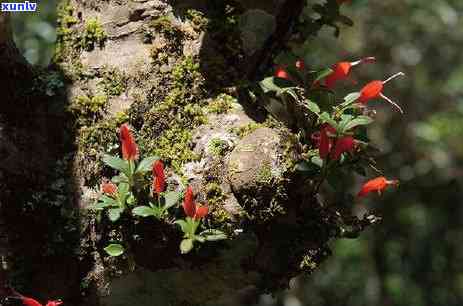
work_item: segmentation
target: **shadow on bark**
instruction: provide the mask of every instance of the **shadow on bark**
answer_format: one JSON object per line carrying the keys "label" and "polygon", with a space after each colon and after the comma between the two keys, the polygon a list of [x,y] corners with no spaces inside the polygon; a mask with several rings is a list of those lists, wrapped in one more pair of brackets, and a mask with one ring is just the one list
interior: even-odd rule
{"label": "shadow on bark", "polygon": [[[1,288],[9,284],[25,295],[34,297],[41,301],[49,299],[60,298],[66,301],[66,305],[78,305],[82,299],[81,292],[81,277],[87,273],[91,263],[87,260],[79,257],[80,237],[80,217],[74,176],[72,166],[75,134],[73,118],[67,113],[68,101],[66,90],[66,83],[60,70],[52,66],[45,68],[34,67],[27,63],[14,44],[7,14],[0,13],[0,66],[2,101],[0,113],[0,214],[2,237],[0,244],[0,254],[4,263],[1,273]],[[3,290],[2,298],[9,292]]]}

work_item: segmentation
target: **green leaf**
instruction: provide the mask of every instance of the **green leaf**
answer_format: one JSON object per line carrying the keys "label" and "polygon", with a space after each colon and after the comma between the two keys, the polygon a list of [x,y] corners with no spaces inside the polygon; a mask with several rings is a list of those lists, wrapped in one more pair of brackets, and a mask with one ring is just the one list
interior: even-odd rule
{"label": "green leaf", "polygon": [[89,209],[101,210],[107,207],[116,206],[118,206],[117,202],[112,198],[105,195],[102,195],[99,200],[98,203],[96,203],[93,205],[88,206],[88,210]]}
{"label": "green leaf", "polygon": [[112,182],[117,184],[122,183],[128,183],[128,179],[126,175],[123,173],[118,174],[120,175],[114,176],[111,180]]}
{"label": "green leaf", "polygon": [[313,156],[315,157],[312,157],[310,161],[314,164],[320,168],[322,168],[323,164],[323,160],[318,156]]}
{"label": "green leaf", "polygon": [[227,235],[221,231],[216,229],[209,229],[200,233],[199,235],[203,237],[208,241],[217,241],[227,239]]}
{"label": "green leaf", "polygon": [[320,113],[320,109],[318,105],[310,100],[306,100],[307,108],[311,111],[316,114],[319,114]]}
{"label": "green leaf", "polygon": [[360,93],[358,92],[353,92],[344,97],[344,100],[343,105],[347,105],[352,103],[356,101],[360,96]]}
{"label": "green leaf", "polygon": [[124,252],[124,248],[122,245],[118,244],[111,244],[104,248],[104,249],[108,255],[113,256],[111,257],[116,257],[122,255]]}
{"label": "green leaf", "polygon": [[138,216],[142,217],[146,217],[154,215],[154,213],[153,208],[152,208],[148,206],[140,206],[136,207],[132,210],[132,214]]}
{"label": "green leaf", "polygon": [[324,78],[333,72],[333,70],[329,68],[325,68],[327,69],[322,70],[318,72],[317,72],[315,77],[314,82],[318,81]]}
{"label": "green leaf", "polygon": [[116,222],[120,217],[123,210],[122,208],[113,208],[108,210],[108,215],[109,219],[113,222]]}
{"label": "green leaf", "polygon": [[126,183],[120,183],[118,186],[118,198],[121,204],[121,205],[125,205],[127,198],[129,195],[129,185]]}
{"label": "green leaf", "polygon": [[306,161],[301,161],[303,162],[299,162],[296,166],[296,170],[299,171],[303,172],[307,172],[312,170],[310,166]]}
{"label": "green leaf", "polygon": [[330,115],[326,112],[322,112],[319,117],[321,121],[321,123],[325,123],[326,122],[330,124],[331,126],[337,130],[337,126],[338,126],[336,121],[330,117]]}
{"label": "green leaf", "polygon": [[182,232],[184,232],[186,234],[190,233],[189,232],[189,227],[190,227],[188,223],[184,220],[176,220],[174,223],[179,225],[181,228]]}
{"label": "green leaf", "polygon": [[285,79],[280,78],[276,78],[272,76],[273,77],[268,77],[263,80],[259,83],[264,93],[272,92],[276,92],[277,94],[281,94],[284,88],[293,87],[294,84],[290,81]]}
{"label": "green leaf", "polygon": [[124,160],[117,157],[106,154],[103,157],[102,161],[107,165],[112,168],[122,172],[125,173],[129,172],[128,171],[128,162]]}
{"label": "green leaf", "polygon": [[188,253],[193,249],[194,243],[193,239],[183,239],[181,242],[180,247],[181,253],[184,254]]}
{"label": "green leaf", "polygon": [[357,126],[363,125],[367,125],[373,122],[373,119],[367,116],[361,116],[357,117],[346,124],[343,129],[343,132],[347,131]]}
{"label": "green leaf", "polygon": [[206,238],[202,236],[196,235],[194,236],[194,240],[200,242],[200,243],[204,243],[206,240]]}
{"label": "green leaf", "polygon": [[285,93],[291,96],[295,101],[299,101],[299,98],[293,88],[294,88],[296,87],[292,87],[290,88],[286,88],[282,90],[282,93]]}
{"label": "green leaf", "polygon": [[346,124],[352,120],[353,120],[354,116],[349,114],[344,114],[342,115],[341,116],[341,120],[338,125],[340,130],[343,131]]}
{"label": "green leaf", "polygon": [[143,173],[147,172],[151,170],[154,162],[157,160],[159,160],[159,157],[157,156],[153,156],[143,159],[138,165],[136,171],[136,173]]}
{"label": "green leaf", "polygon": [[97,203],[96,203],[92,205],[87,206],[87,209],[94,210],[104,210],[102,209],[112,206],[106,202],[99,202]]}
{"label": "green leaf", "polygon": [[181,193],[172,191],[171,192],[167,192],[164,196],[165,201],[164,208],[167,209],[176,205],[179,201],[182,195]]}
{"label": "green leaf", "polygon": [[128,205],[132,205],[136,204],[136,200],[133,194],[130,193],[130,194],[127,199],[127,201],[126,201]]}

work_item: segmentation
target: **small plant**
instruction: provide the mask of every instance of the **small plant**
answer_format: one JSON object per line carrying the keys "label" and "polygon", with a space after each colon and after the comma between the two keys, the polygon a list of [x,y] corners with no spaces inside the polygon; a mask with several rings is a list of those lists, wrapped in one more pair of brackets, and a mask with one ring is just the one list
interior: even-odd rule
{"label": "small plant", "polygon": [[[207,205],[199,206],[193,203],[193,196],[191,188],[187,188],[183,207],[188,217],[184,220],[169,220],[168,216],[175,216],[169,214],[169,209],[176,207],[182,196],[182,192],[167,191],[166,175],[163,162],[157,156],[147,157],[139,162],[139,150],[134,137],[127,124],[122,124],[119,130],[119,136],[121,144],[122,158],[106,154],[103,157],[103,162],[119,173],[109,181],[104,181],[101,186],[102,194],[95,205],[89,208],[98,211],[106,211],[110,222],[117,222],[125,214],[129,220],[133,217],[151,217],[169,224],[180,224],[182,229],[185,234],[185,238],[181,245],[181,250],[183,254],[192,250],[194,241],[204,242],[226,239],[226,235],[220,231],[211,229],[203,231],[196,236],[196,232],[203,218],[207,215],[208,209]],[[111,243],[103,249],[111,256],[119,256],[123,254],[126,248],[121,243]],[[152,184],[146,185],[146,173],[152,171]]]}
{"label": "small plant", "polygon": [[203,218],[208,214],[209,210],[208,205],[200,205],[194,202],[194,197],[192,189],[189,185],[185,193],[183,207],[185,213],[187,217],[183,220],[178,220],[174,222],[179,225],[184,234],[184,238],[179,246],[182,254],[190,252],[193,248],[196,241],[202,243],[206,241],[216,241],[226,239],[226,235],[221,231],[214,229],[209,229],[196,234],[196,232]]}
{"label": "small plant", "polygon": [[80,42],[81,46],[84,50],[89,51],[93,50],[95,46],[103,47],[105,41],[106,41],[107,37],[106,33],[100,22],[95,18],[88,20],[85,25],[81,38]]}
{"label": "small plant", "polygon": [[[383,94],[384,85],[390,81],[405,74],[401,72],[395,74],[383,81],[379,80],[371,81],[361,88],[359,92],[353,92],[345,96],[339,104],[336,100],[333,90],[337,83],[350,77],[351,68],[364,63],[371,63],[375,61],[375,57],[367,57],[353,62],[343,61],[336,63],[330,68],[319,71],[308,71],[303,60],[296,61],[294,65],[281,65],[276,68],[273,76],[260,81],[260,87],[264,94],[264,99],[272,99],[282,104],[278,109],[299,109],[303,114],[303,118],[313,118],[314,125],[310,126],[299,126],[300,132],[305,150],[302,155],[302,159],[297,166],[297,170],[305,173],[313,179],[313,194],[317,193],[322,183],[327,180],[333,187],[344,170],[350,169],[365,176],[365,166],[369,166],[375,169],[368,152],[370,145],[366,133],[366,126],[373,122],[373,112],[368,109],[369,102],[375,99],[382,98],[403,114],[401,107]],[[357,196],[364,196],[375,190],[380,194],[388,185],[398,185],[398,180],[388,180],[382,176],[366,182]]]}

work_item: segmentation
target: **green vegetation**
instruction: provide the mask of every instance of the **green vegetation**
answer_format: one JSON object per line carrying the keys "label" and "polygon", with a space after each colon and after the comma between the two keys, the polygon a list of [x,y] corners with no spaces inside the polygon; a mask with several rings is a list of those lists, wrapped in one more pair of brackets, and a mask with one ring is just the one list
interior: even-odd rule
{"label": "green vegetation", "polygon": [[85,22],[83,33],[81,34],[80,41],[80,45],[84,50],[89,51],[93,50],[96,46],[100,47],[100,48],[104,46],[104,42],[106,41],[107,36],[102,26],[99,21],[95,18],[91,18]]}
{"label": "green vegetation", "polygon": [[122,72],[117,69],[113,68],[106,68],[101,75],[102,79],[99,84],[103,87],[104,92],[109,96],[118,96],[124,92],[126,88],[126,84],[127,80],[126,76]]}
{"label": "green vegetation", "polygon": [[218,157],[223,156],[229,148],[227,142],[219,138],[214,138],[210,140],[208,146],[208,151],[212,153],[214,155]]}
{"label": "green vegetation", "polygon": [[208,112],[211,113],[220,114],[228,112],[233,107],[233,103],[237,103],[236,99],[229,95],[225,94],[220,94],[219,96],[211,101],[208,106]]}

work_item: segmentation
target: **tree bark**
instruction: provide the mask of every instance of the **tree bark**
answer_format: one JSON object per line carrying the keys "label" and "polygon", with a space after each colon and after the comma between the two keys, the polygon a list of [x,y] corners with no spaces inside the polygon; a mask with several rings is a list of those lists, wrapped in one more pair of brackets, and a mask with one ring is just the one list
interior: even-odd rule
{"label": "tree bark", "polygon": [[[8,237],[22,237],[11,245],[11,270],[21,270],[22,277],[12,278],[29,292],[38,292],[38,298],[61,297],[69,305],[253,305],[260,292],[272,292],[288,286],[290,278],[304,272],[312,272],[329,254],[328,241],[339,236],[342,214],[318,200],[304,178],[293,170],[301,149],[294,133],[281,123],[275,122],[258,102],[252,102],[247,92],[250,83],[260,79],[292,33],[294,24],[306,2],[301,0],[247,1],[174,1],[144,0],[122,1],[71,0],[63,2],[59,9],[58,37],[55,64],[45,71],[34,71],[19,54],[11,40],[11,34],[4,14],[0,20],[0,70],[9,80],[1,85],[8,104],[0,116],[0,154],[9,154],[10,162],[0,164],[0,183],[2,187],[2,216],[10,223],[20,220]],[[122,122],[130,122],[143,156],[158,155],[168,164],[169,186],[182,191],[181,175],[194,190],[198,201],[209,202],[211,209],[208,224],[228,230],[231,238],[225,242],[207,244],[190,255],[180,255],[178,248],[181,236],[174,224],[126,219],[111,225],[104,216],[100,222],[85,209],[97,199],[102,178],[114,174],[101,163],[102,153],[119,155],[117,129]],[[101,250],[118,229],[131,242],[127,257],[110,258]],[[364,224],[352,217],[352,224],[363,230]],[[219,151],[212,145],[218,141],[223,145]],[[64,74],[64,84],[56,81]],[[35,269],[31,263],[43,265]]]}

